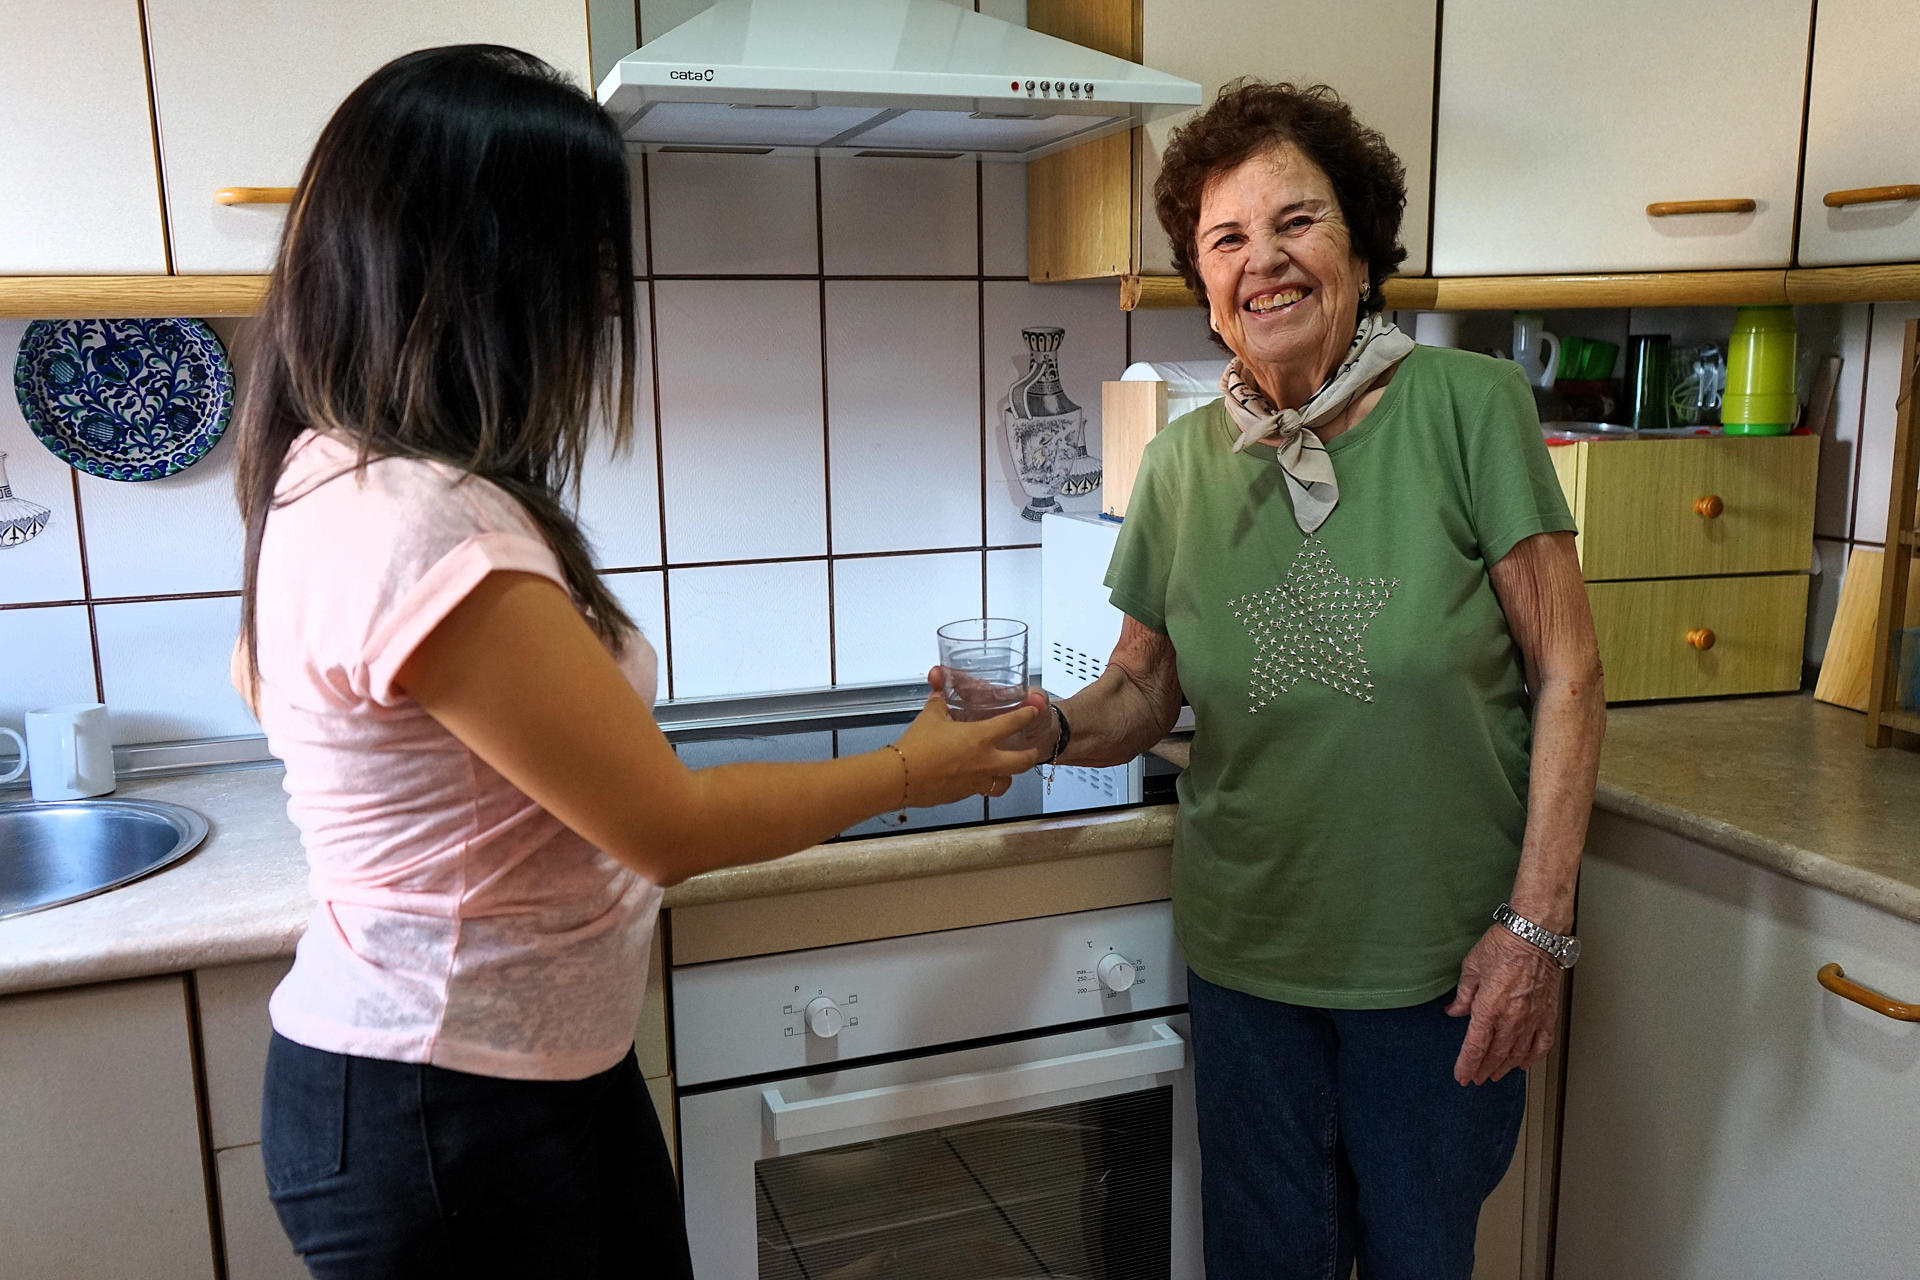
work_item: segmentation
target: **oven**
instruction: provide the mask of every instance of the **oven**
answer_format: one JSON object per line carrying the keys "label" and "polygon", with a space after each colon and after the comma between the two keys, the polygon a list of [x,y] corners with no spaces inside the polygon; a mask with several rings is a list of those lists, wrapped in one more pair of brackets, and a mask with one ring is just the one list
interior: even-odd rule
{"label": "oven", "polygon": [[1085,1280],[1200,1280],[1199,1175],[1183,964],[1174,945],[1169,905],[1161,902],[676,968],[672,980],[683,1187],[695,1272],[699,1280],[1009,1280],[1038,1276]]}

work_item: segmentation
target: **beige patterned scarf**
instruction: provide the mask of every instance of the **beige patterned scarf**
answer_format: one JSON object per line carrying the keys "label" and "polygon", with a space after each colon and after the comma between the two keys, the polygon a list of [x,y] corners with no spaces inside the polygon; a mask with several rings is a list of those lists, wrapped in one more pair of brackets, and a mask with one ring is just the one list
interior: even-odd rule
{"label": "beige patterned scarf", "polygon": [[1298,408],[1277,409],[1242,368],[1237,358],[1229,364],[1220,381],[1226,409],[1240,433],[1232,451],[1271,437],[1277,439],[1277,461],[1285,475],[1296,522],[1305,533],[1312,534],[1330,514],[1339,498],[1332,461],[1324,445],[1309,428],[1335,418],[1384,371],[1393,367],[1413,349],[1415,342],[1377,312],[1362,318],[1345,356],[1321,388]]}

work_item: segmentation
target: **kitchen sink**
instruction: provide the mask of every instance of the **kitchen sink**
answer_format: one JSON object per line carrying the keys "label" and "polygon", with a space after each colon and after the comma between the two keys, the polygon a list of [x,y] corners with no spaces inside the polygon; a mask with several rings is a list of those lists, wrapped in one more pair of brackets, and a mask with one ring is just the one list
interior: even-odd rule
{"label": "kitchen sink", "polygon": [[68,903],[116,888],[169,865],[190,853],[207,836],[208,824],[200,814],[179,805],[152,801],[105,799],[43,803],[20,802],[0,803],[0,920]]}

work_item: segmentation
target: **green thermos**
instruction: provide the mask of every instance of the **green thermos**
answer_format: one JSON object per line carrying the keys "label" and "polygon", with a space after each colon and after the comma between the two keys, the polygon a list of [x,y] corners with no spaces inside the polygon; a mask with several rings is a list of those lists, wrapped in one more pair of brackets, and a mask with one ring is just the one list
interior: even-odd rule
{"label": "green thermos", "polygon": [[1799,408],[1795,388],[1797,337],[1791,306],[1742,306],[1737,309],[1728,351],[1726,387],[1721,406],[1722,425],[1726,434],[1781,435],[1788,433],[1797,421]]}

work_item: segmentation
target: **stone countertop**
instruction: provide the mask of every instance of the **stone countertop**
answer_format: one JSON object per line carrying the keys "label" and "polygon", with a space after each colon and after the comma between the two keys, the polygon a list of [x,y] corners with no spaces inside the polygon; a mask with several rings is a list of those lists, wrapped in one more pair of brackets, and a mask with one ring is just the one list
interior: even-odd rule
{"label": "stone countertop", "polygon": [[[1679,833],[1908,919],[1920,922],[1920,752],[1865,747],[1863,716],[1795,695],[1612,708],[1596,806]],[[312,908],[298,836],[287,818],[278,765],[127,781],[115,795],[179,802],[209,817],[211,835],[193,856],[145,880],[73,904],[0,922],[0,994],[289,956]],[[708,873],[667,890],[666,906],[687,906],[1162,846],[1172,839],[1173,806],[1147,807],[834,843],[775,861]],[[1185,743],[1173,739],[1156,752],[1184,766]]]}

